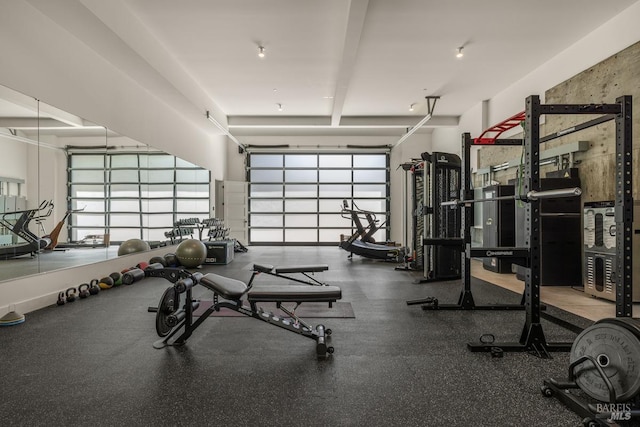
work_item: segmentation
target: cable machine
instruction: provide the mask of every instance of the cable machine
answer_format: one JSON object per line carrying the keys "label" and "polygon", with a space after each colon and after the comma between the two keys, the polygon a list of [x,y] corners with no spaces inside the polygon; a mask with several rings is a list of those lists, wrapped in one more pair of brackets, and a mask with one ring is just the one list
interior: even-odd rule
{"label": "cable machine", "polygon": [[421,154],[422,161],[401,165],[407,174],[411,173],[412,224],[411,249],[411,260],[405,260],[405,266],[397,269],[423,271],[423,278],[418,280],[419,283],[460,278],[460,266],[458,261],[461,252],[460,245],[454,246],[440,244],[439,239],[459,238],[461,216],[459,210],[441,204],[456,198],[460,191],[461,161],[460,157],[454,154],[438,152],[431,153],[425,152]]}

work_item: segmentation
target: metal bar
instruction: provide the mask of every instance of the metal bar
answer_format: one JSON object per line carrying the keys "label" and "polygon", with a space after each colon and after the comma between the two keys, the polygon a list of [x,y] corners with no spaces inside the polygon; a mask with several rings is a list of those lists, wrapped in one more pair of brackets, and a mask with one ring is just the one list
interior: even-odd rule
{"label": "metal bar", "polygon": [[490,141],[486,139],[476,139],[470,141],[470,145],[479,146],[522,146],[524,140],[520,139],[508,139],[497,139]]}
{"label": "metal bar", "polygon": [[[530,264],[525,274],[525,294],[526,320],[521,339],[522,343],[532,325],[540,323],[540,270],[541,249],[539,241],[540,231],[539,200],[531,200],[525,207],[525,229],[531,231],[525,234],[525,246],[529,248]],[[539,97],[534,95],[527,98],[526,102],[525,141],[524,191],[528,193],[532,191],[540,191],[539,164],[539,135],[540,115],[542,111]]]}
{"label": "metal bar", "polygon": [[[471,223],[472,213],[470,205],[465,205],[461,211],[461,236],[465,247],[465,251],[461,251],[461,275],[464,286],[463,294],[468,296],[472,305],[474,305],[471,290],[471,262],[467,252],[471,249]],[[462,160],[463,166],[461,170],[461,197],[465,199],[473,199],[473,191],[471,187],[470,149],[473,140],[468,132],[462,135]]]}
{"label": "metal bar", "polygon": [[497,258],[504,259],[520,258],[525,259],[529,257],[530,252],[528,248],[504,247],[498,247],[476,248],[475,247],[467,250],[468,255],[472,258],[480,258],[493,257]]}
{"label": "metal bar", "polygon": [[[539,105],[539,115],[556,114],[570,114],[574,115],[579,114],[619,114],[622,110],[620,104],[585,104],[581,105],[573,104],[553,104]],[[539,97],[535,96],[539,99]]]}
{"label": "metal bar", "polygon": [[558,189],[539,191],[530,191],[525,194],[527,195],[515,195],[501,196],[490,198],[466,200],[454,200],[441,203],[441,206],[452,206],[464,204],[480,203],[484,202],[506,200],[520,200],[526,202],[541,199],[571,197],[579,196],[583,193],[579,187],[571,187],[573,188]]}
{"label": "metal bar", "polygon": [[632,297],[633,287],[632,274],[633,208],[632,185],[633,180],[632,173],[632,96],[621,96],[616,100],[621,111],[616,117],[616,193],[615,207],[616,237],[616,255],[617,259],[616,268],[616,317],[632,317],[633,311]]}
{"label": "metal bar", "polygon": [[545,136],[540,139],[540,143],[548,142],[554,139],[574,133],[606,122],[614,119],[616,117],[612,115],[605,115],[580,124]]}

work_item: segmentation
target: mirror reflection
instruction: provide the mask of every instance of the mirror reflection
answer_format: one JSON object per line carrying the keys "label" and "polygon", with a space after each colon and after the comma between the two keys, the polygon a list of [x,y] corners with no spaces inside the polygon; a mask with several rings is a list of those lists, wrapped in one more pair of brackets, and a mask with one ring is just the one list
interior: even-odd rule
{"label": "mirror reflection", "polygon": [[175,230],[182,223],[198,222],[210,217],[210,173],[202,168],[138,142],[30,97],[0,86],[0,142],[3,154],[0,158],[0,268],[0,281],[12,278],[105,260],[117,256],[120,243],[132,239],[143,239],[152,248],[168,244],[177,238]]}

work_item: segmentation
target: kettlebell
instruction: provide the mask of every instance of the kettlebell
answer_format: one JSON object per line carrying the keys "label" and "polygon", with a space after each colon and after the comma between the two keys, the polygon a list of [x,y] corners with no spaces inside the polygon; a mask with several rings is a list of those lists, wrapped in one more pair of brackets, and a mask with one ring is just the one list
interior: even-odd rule
{"label": "kettlebell", "polygon": [[59,292],[57,301],[57,305],[60,306],[64,305],[66,301],[65,300],[65,296],[64,292]]}
{"label": "kettlebell", "polygon": [[85,283],[84,283],[78,286],[78,294],[79,298],[84,299],[88,297],[89,297],[90,293],[89,292],[89,288],[90,288],[89,284]]}
{"label": "kettlebell", "polygon": [[90,295],[96,295],[100,292],[100,288],[98,285],[98,280],[96,279],[92,279],[89,284],[89,291]]}
{"label": "kettlebell", "polygon": [[76,301],[77,291],[75,287],[71,287],[67,289],[65,293],[66,301],[70,303]]}
{"label": "kettlebell", "polygon": [[114,286],[114,282],[112,278],[109,276],[107,276],[100,279],[99,284],[98,284],[101,289],[109,289],[113,287]]}

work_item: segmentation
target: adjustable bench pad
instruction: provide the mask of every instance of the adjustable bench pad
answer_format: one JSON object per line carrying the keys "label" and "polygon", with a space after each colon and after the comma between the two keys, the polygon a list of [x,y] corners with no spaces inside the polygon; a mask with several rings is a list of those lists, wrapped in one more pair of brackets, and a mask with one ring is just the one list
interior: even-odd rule
{"label": "adjustable bench pad", "polygon": [[242,281],[222,276],[212,273],[208,273],[201,278],[199,283],[209,289],[226,299],[238,299],[247,291],[247,285]]}
{"label": "adjustable bench pad", "polygon": [[294,273],[315,272],[319,272],[326,271],[330,268],[325,264],[323,265],[313,265],[291,266],[279,266],[275,267],[275,273],[279,274]]}
{"label": "adjustable bench pad", "polygon": [[248,293],[247,296],[249,302],[296,302],[300,303],[305,302],[334,302],[341,299],[341,289],[336,286],[318,286],[296,285],[270,285],[251,289]]}

